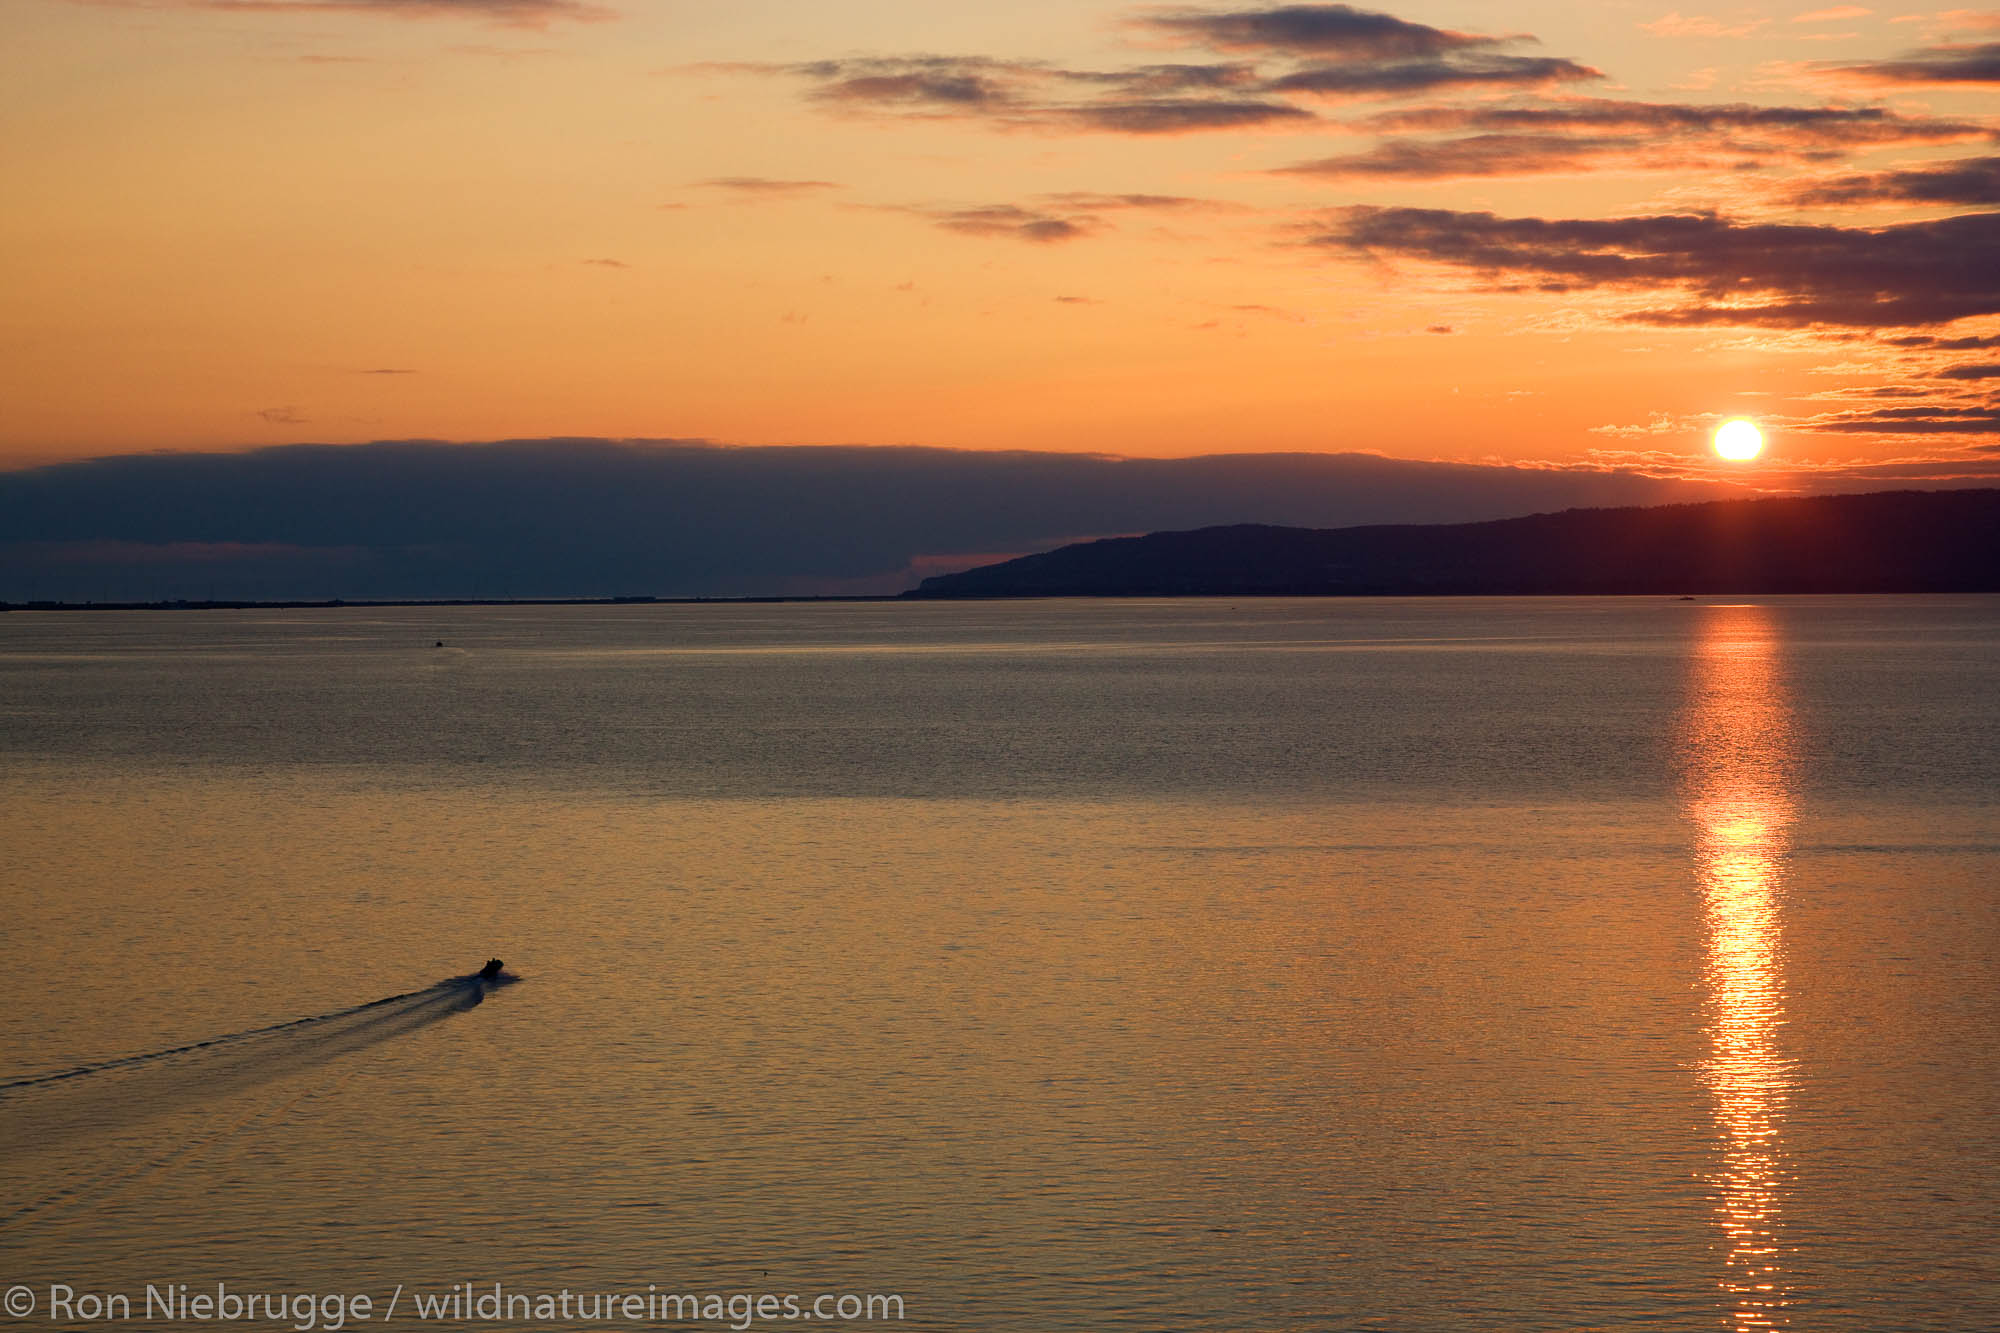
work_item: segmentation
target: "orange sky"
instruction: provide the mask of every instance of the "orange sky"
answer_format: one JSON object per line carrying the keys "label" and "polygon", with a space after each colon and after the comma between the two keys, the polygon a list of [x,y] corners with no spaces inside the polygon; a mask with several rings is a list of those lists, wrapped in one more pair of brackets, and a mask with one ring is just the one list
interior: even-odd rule
{"label": "orange sky", "polygon": [[[1765,422],[1770,476],[1850,460],[1920,459],[1944,477],[1992,466],[1994,350],[1937,344],[2000,333],[1999,303],[1938,267],[1940,254],[1990,288],[2000,265],[1989,228],[1883,233],[1992,208],[1995,15],[1886,6],[1754,7],[1691,15],[1638,4],[1411,5],[1163,8],[1069,0],[997,6],[540,0],[15,0],[0,18],[0,162],[9,185],[0,243],[0,467],[111,453],[390,438],[696,437],[734,443],[912,443],[1146,454],[1350,449],[1414,458],[1531,460],[1707,471],[1707,431],[1732,414]],[[1482,215],[1621,227],[1538,238]],[[1856,315],[1852,273],[1885,271]],[[1657,235],[1630,220],[1711,215]]]}

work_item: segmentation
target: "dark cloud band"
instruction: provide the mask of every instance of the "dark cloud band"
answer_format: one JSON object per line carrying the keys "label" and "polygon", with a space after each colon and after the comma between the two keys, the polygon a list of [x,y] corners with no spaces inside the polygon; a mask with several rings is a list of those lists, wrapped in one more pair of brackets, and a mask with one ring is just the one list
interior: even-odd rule
{"label": "dark cloud band", "polygon": [[1453,88],[1534,87],[1555,83],[1602,79],[1603,72],[1566,58],[1483,54],[1469,57],[1364,64],[1350,63],[1311,66],[1271,80],[1267,87],[1272,92],[1335,98],[1402,96]]}
{"label": "dark cloud band", "polygon": [[1438,56],[1457,51],[1496,45],[1503,39],[1440,29],[1379,12],[1361,10],[1342,4],[1316,4],[1209,13],[1189,12],[1159,16],[1143,21],[1144,25],[1162,34],[1219,49],[1359,61],[1396,60]]}
{"label": "dark cloud band", "polygon": [[1989,156],[1895,171],[1850,175],[1804,187],[1793,192],[1792,201],[1806,205],[1908,204],[1991,206],[2000,203],[2000,157]]}
{"label": "dark cloud band", "polygon": [[1606,288],[1652,291],[1677,298],[1674,304],[1627,317],[1662,325],[1732,324],[1795,327],[1826,325],[1872,328],[1931,325],[2000,312],[2000,214],[1978,214],[1877,229],[1734,222],[1709,213],[1590,220],[1500,217],[1490,213],[1402,208],[1359,208],[1342,211],[1310,240],[1329,249],[1428,261],[1477,271],[1497,287],[1531,286],[1553,292]]}
{"label": "dark cloud band", "polygon": [[1865,82],[1931,85],[2000,85],[2000,42],[1971,45],[1948,45],[1920,49],[1892,59],[1848,64],[1827,64],[1818,68]]}
{"label": "dark cloud band", "polygon": [[0,598],[395,597],[754,594],[909,587],[936,556],[1041,550],[1080,537],[1250,521],[1312,526],[1476,520],[1581,505],[1658,503],[1715,496],[1719,488],[1618,472],[1420,462],[1354,454],[1241,455],[1159,460],[1072,453],[964,451],[897,447],[721,448],[696,442],[557,439],[474,444],[411,442],[269,448],[238,454],[133,455],[0,475]]}

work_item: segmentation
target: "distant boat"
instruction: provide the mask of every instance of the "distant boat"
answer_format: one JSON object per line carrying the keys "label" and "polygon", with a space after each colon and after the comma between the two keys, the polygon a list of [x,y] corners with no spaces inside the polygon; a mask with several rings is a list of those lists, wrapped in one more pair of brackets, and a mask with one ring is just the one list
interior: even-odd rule
{"label": "distant boat", "polygon": [[504,965],[503,961],[497,958],[492,958],[486,962],[477,975],[480,981],[491,981],[497,979],[501,972]]}

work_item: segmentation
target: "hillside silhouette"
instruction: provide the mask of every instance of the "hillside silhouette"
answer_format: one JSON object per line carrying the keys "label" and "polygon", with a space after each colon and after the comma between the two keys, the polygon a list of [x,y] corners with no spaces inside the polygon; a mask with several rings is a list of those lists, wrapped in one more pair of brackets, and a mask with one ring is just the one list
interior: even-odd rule
{"label": "hillside silhouette", "polygon": [[1419,595],[1899,593],[2000,591],[2000,488],[1710,502],[1653,507],[1576,509],[1497,521],[1443,525],[1362,526],[1327,530],[1257,525],[1225,526],[1088,542],[926,580],[906,596],[926,598],[1231,595]]}

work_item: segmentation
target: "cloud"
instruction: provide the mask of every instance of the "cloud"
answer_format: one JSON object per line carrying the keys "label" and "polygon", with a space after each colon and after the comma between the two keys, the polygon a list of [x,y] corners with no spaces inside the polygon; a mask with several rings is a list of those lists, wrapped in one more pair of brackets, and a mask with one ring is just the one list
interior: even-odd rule
{"label": "cloud", "polygon": [[1380,132],[1490,131],[1551,134],[1560,131],[1713,137],[1730,151],[1751,154],[1830,155],[1856,148],[1994,138],[1992,127],[1974,121],[1907,116],[1879,107],[1817,107],[1663,103],[1589,98],[1576,98],[1529,105],[1428,107],[1377,115],[1357,122],[1359,127]]}
{"label": "cloud", "polygon": [[555,21],[597,21],[616,16],[613,10],[581,0],[137,0],[149,8],[185,8],[241,12],[286,13],[344,13],[393,16],[409,18],[474,18],[505,26],[540,29]]}
{"label": "cloud", "polygon": [[1228,63],[1163,63],[1143,65],[1115,71],[1094,73],[1070,71],[1070,76],[1080,81],[1106,84],[1133,96],[1159,96],[1201,91],[1223,92],[1251,87],[1261,81],[1257,66],[1246,62]]}
{"label": "cloud", "polygon": [[810,96],[825,104],[953,113],[1016,107],[1024,100],[1025,88],[1063,75],[1035,62],[1000,61],[982,57],[911,56],[822,60],[774,68],[818,82]]}
{"label": "cloud", "polygon": [[716,189],[740,196],[756,198],[783,198],[846,188],[835,182],[813,179],[780,179],[750,176],[728,176],[695,182],[695,188]]}
{"label": "cloud", "polygon": [[1870,16],[1874,11],[1857,5],[1843,5],[1834,7],[1802,13],[1788,20],[1794,24],[1805,24],[1846,21]]}
{"label": "cloud", "polygon": [[1447,179],[1614,170],[1670,171],[1737,170],[1780,162],[1814,162],[1840,158],[1857,149],[1996,137],[1992,128],[1970,121],[1902,116],[1882,108],[1673,104],[1579,98],[1524,105],[1435,106],[1377,115],[1350,122],[1354,128],[1390,134],[1430,131],[1483,131],[1447,139],[1394,139],[1366,152],[1319,159],[1279,169],[1279,173],[1335,179]]}
{"label": "cloud", "polygon": [[1144,63],[1116,69],[1077,69],[1040,61],[969,55],[869,55],[783,64],[741,63],[698,67],[719,72],[775,74],[809,80],[811,100],[832,110],[876,116],[975,119],[998,128],[1150,135],[1304,126],[1319,118],[1290,99],[1393,97],[1448,88],[1523,88],[1604,76],[1570,58],[1517,55],[1497,49],[1533,39],[1462,33],[1331,3],[1214,13],[1172,12],[1137,21],[1149,35],[1278,62],[1270,73],[1255,60]]}
{"label": "cloud", "polygon": [[1223,207],[1214,201],[1186,196],[1139,193],[1105,193],[1081,191],[1070,191],[1042,195],[1042,199],[1061,207],[1099,211],[1128,210],[1197,210]]}
{"label": "cloud", "polygon": [[1881,339],[1885,344],[1894,347],[1915,349],[1919,348],[1940,351],[1978,350],[2000,346],[2000,335],[1990,336],[1974,336],[1944,339],[1931,335],[1906,335]]}
{"label": "cloud", "polygon": [[1799,423],[1796,428],[1814,433],[1874,435],[1879,436],[1976,436],[2000,433],[2000,408],[1981,406],[1943,406],[1888,408],[1824,415]]}
{"label": "cloud", "polygon": [[1356,61],[1394,60],[1438,56],[1463,50],[1496,46],[1507,39],[1440,29],[1377,12],[1356,9],[1343,4],[1319,4],[1212,13],[1186,12],[1141,19],[1141,25],[1166,35],[1221,50],[1249,51]]}
{"label": "cloud", "polygon": [[591,258],[581,261],[584,265],[621,270],[627,269],[631,266],[623,261],[612,258]]}
{"label": "cloud", "polygon": [[1799,187],[1789,196],[1792,202],[1804,205],[1903,204],[1964,205],[2000,205],[2000,157],[1987,156],[1900,170],[1846,176]]}
{"label": "cloud", "polygon": [[[1947,365],[1939,354],[2000,348],[2000,334],[1941,337],[1933,334],[1833,335],[1836,343],[1850,347],[1864,340],[1899,353],[1902,373],[1925,378],[1919,382],[1885,383],[1880,379],[1895,364],[1880,357],[1818,367],[1815,373],[1870,377],[1876,382],[1844,384],[1807,395],[1809,399],[1840,404],[1839,410],[1790,417],[1769,409],[1759,415],[1760,424],[1783,435],[1860,435],[1913,442],[1983,438],[2000,431],[2000,402],[1992,394],[1988,382],[2000,378],[2000,364]],[[1723,418],[1718,414],[1678,418],[1662,413],[1645,426],[1605,426],[1595,431],[1627,438],[1652,434],[1682,435],[1704,432]]]}
{"label": "cloud", "polygon": [[1924,398],[1936,396],[1933,389],[1904,385],[1870,385],[1866,386],[1849,386],[1828,390],[1810,396],[1815,399],[1883,399]]}
{"label": "cloud", "polygon": [[1891,59],[1850,64],[1822,64],[1814,66],[1816,70],[1870,83],[1945,85],[1969,84],[1980,85],[2000,83],[2000,42],[1968,45],[1945,45],[1919,49]]}
{"label": "cloud", "polygon": [[1097,225],[1094,219],[1082,216],[1067,216],[1010,205],[988,205],[930,211],[926,214],[942,229],[975,236],[1002,237],[1044,244],[1074,240],[1091,233]]}
{"label": "cloud", "polygon": [[[1615,470],[1429,463],[1357,454],[1229,455],[1179,459],[1124,459],[1088,454],[861,447],[727,448],[691,441],[548,439],[469,444],[416,441],[274,447],[236,454],[143,454],[0,474],[0,598],[402,597],[630,595],[744,595],[840,588],[894,592],[915,582],[912,570],[958,552],[1031,552],[1079,538],[1241,521],[1311,526],[1470,521],[1576,506],[1657,503],[1712,497],[1727,488],[1666,482]],[[147,555],[186,542],[263,549],[205,562],[198,578],[183,579]],[[79,544],[129,543],[124,556],[79,565]]]}
{"label": "cloud", "polygon": [[1116,71],[1074,70],[1037,62],[974,56],[913,55],[856,57],[778,65],[736,65],[724,69],[801,77],[815,84],[808,96],[823,107],[848,113],[923,119],[973,119],[1004,129],[1156,135],[1236,130],[1317,120],[1311,111],[1282,102],[1235,93],[1256,81],[1255,70],[1245,65],[1150,64]]}
{"label": "cloud", "polygon": [[961,206],[894,205],[886,210],[923,217],[941,228],[963,234],[1044,243],[1067,242],[1110,229],[1101,214],[1138,211],[1175,212],[1219,209],[1229,207],[1212,201],[1178,195],[1068,191],[1038,195],[1032,205],[1000,204]]}
{"label": "cloud", "polygon": [[1452,31],[1342,4],[1288,6],[1228,12],[1168,14],[1141,21],[1156,33],[1221,50],[1301,60],[1302,66],[1263,83],[1264,92],[1331,98],[1397,96],[1437,89],[1468,87],[1526,87],[1603,77],[1601,72],[1567,58],[1511,55],[1496,49],[1533,39]]}
{"label": "cloud", "polygon": [[1272,80],[1266,87],[1277,93],[1300,93],[1331,98],[1351,98],[1406,95],[1440,89],[1470,87],[1531,87],[1563,82],[1602,79],[1602,72],[1566,58],[1517,56],[1500,54],[1477,54],[1453,59],[1402,61],[1377,64],[1348,63],[1312,66]]}
{"label": "cloud", "polygon": [[1669,148],[1664,152],[1631,138],[1596,138],[1525,134],[1491,134],[1436,141],[1394,140],[1362,153],[1313,160],[1277,170],[1271,173],[1329,179],[1400,178],[1426,180],[1601,170],[1605,158],[1616,157],[1621,165],[1651,169],[1685,168],[1693,164],[1685,151]]}
{"label": "cloud", "polygon": [[1732,324],[1795,327],[1826,325],[1871,328],[1921,326],[2000,312],[2000,214],[1976,214],[1878,229],[1735,222],[1710,213],[1598,219],[1502,218],[1491,213],[1405,208],[1352,208],[1337,212],[1308,242],[1331,250],[1432,262],[1475,271],[1495,289],[1567,292],[1599,288],[1657,293],[1677,298],[1675,305],[1625,314],[1627,320],[1664,325]]}
{"label": "cloud", "polygon": [[302,415],[295,406],[282,406],[256,410],[255,415],[268,424],[279,425],[291,425],[306,424],[309,419]]}
{"label": "cloud", "polygon": [[1656,36],[1707,38],[1749,36],[1768,24],[1768,20],[1758,19],[1741,23],[1731,23],[1708,16],[1683,16],[1675,10],[1655,21],[1637,25],[1644,31]]}
{"label": "cloud", "polygon": [[1081,106],[1044,111],[1041,122],[1046,125],[1063,123],[1080,128],[1138,135],[1174,134],[1215,130],[1237,130],[1316,119],[1309,111],[1281,103],[1254,100],[1234,101],[1181,99],[1144,101],[1103,101]]}

